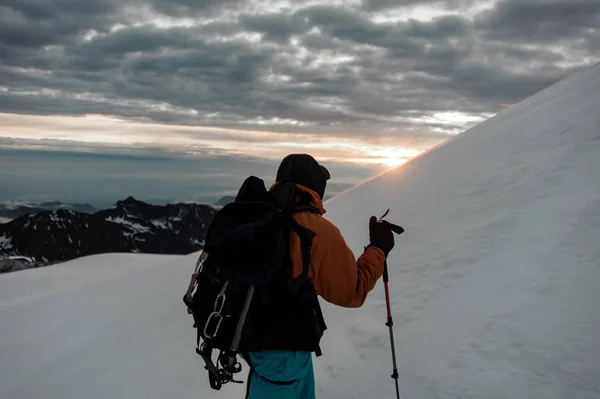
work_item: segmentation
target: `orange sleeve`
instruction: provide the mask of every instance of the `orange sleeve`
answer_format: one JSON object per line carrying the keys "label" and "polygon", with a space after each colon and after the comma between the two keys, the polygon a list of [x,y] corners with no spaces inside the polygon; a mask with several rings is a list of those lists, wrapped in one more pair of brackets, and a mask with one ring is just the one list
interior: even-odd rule
{"label": "orange sleeve", "polygon": [[313,270],[313,285],[318,294],[324,299],[332,304],[344,307],[353,308],[362,306],[367,296],[383,273],[385,256],[381,248],[369,247],[357,260],[338,229],[330,222],[323,218],[319,218],[318,222],[311,226],[316,234],[313,240],[313,245],[311,253],[311,262]]}

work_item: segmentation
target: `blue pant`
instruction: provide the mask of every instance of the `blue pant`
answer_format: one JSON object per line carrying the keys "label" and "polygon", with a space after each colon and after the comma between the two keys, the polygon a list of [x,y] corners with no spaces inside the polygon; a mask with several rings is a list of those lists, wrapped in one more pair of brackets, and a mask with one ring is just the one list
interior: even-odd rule
{"label": "blue pant", "polygon": [[251,366],[251,370],[248,382],[248,388],[247,399],[315,399],[315,387],[312,354],[308,352],[268,351],[247,353]]}

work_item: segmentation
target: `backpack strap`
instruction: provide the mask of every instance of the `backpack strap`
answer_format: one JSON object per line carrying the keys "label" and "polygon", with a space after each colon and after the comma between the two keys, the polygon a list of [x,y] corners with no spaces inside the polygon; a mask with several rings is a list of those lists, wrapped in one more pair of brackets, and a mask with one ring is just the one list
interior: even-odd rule
{"label": "backpack strap", "polygon": [[[301,275],[294,281],[290,284],[290,289],[293,295],[303,297],[312,302],[312,306],[315,312],[316,322],[315,328],[318,335],[322,335],[326,328],[326,326],[321,308],[318,300],[318,296],[308,277],[308,274],[311,262],[312,239],[317,235],[312,231],[302,226],[291,216],[292,224],[292,228],[296,233],[300,239],[302,262],[303,269]],[[315,353],[317,357],[323,356],[320,346],[317,346]]]}
{"label": "backpack strap", "polygon": [[301,295],[302,288],[309,282],[308,273],[311,261],[310,257],[312,245],[312,241],[316,234],[310,230],[302,226],[290,215],[290,220],[292,229],[298,236],[300,241],[302,262],[302,273],[292,282],[290,288],[293,296]]}

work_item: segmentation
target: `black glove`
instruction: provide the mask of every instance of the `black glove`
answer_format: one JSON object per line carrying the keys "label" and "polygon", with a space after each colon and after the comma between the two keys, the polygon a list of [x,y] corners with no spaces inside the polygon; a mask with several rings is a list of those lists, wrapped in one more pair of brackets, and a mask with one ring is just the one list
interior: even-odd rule
{"label": "black glove", "polygon": [[385,221],[378,221],[376,217],[372,216],[369,221],[370,239],[370,245],[381,249],[387,257],[392,249],[394,248],[395,242],[393,233],[400,234],[405,230],[401,227]]}

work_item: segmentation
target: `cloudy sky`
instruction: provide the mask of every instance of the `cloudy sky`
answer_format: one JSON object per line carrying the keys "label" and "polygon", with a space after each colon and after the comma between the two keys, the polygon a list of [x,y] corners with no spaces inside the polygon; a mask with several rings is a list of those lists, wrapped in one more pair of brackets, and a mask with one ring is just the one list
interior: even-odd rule
{"label": "cloudy sky", "polygon": [[279,159],[289,152],[311,152],[335,170],[332,192],[340,191],[388,167],[396,165],[490,117],[576,71],[600,61],[600,0],[329,0],[93,0],[0,0],[0,171],[1,200],[63,199],[108,202],[133,193],[146,199],[175,200],[206,200],[234,190],[245,174],[254,173],[269,179]]}

